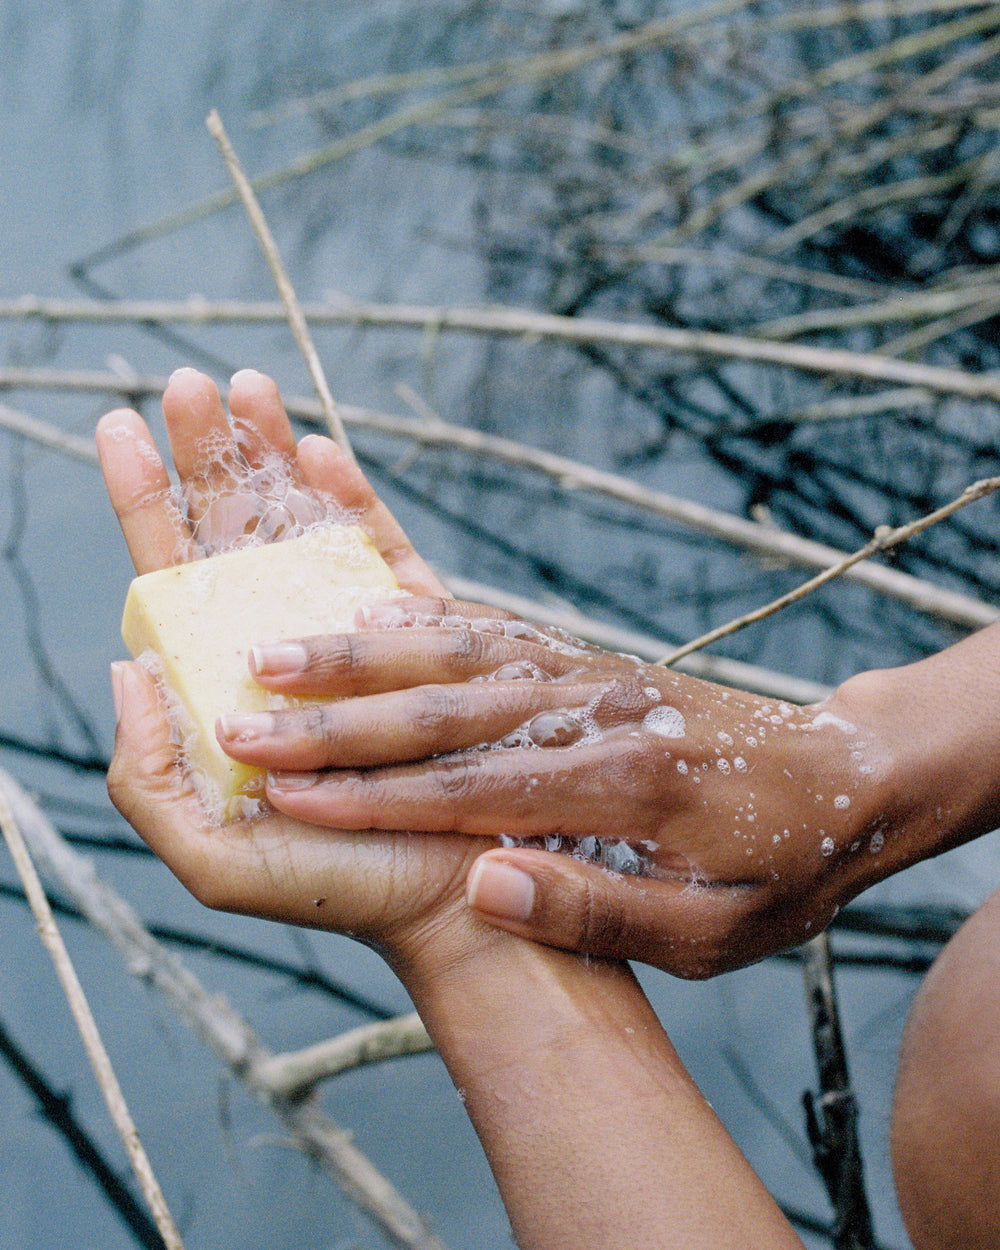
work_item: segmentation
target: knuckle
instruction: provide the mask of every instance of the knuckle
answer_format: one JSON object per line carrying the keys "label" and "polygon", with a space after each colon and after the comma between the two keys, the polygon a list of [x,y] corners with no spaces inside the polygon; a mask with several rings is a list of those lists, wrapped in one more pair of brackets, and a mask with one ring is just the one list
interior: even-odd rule
{"label": "knuckle", "polygon": [[422,732],[434,736],[453,719],[455,714],[455,703],[447,687],[439,685],[422,687],[412,695],[409,715],[412,726]]}
{"label": "knuckle", "polygon": [[297,718],[301,718],[298,725],[311,742],[321,744],[326,757],[336,749],[340,741],[340,727],[334,704],[316,703],[308,705],[299,712],[291,714]]}
{"label": "knuckle", "polygon": [[584,885],[580,923],[581,940],[580,949],[597,954],[623,954],[629,929],[626,915],[620,903],[604,889],[598,889],[593,881],[587,880]]}
{"label": "knuckle", "polygon": [[450,803],[460,803],[474,797],[478,789],[479,770],[472,762],[472,757],[463,754],[434,761],[433,766],[435,782],[442,798]]}
{"label": "knuckle", "polygon": [[307,655],[306,670],[319,677],[352,677],[364,669],[365,651],[361,635],[345,633],[304,640]]}
{"label": "knuckle", "polygon": [[450,632],[448,636],[446,661],[451,663],[456,668],[463,671],[478,668],[487,658],[488,647],[486,638],[483,634],[472,629],[463,629]]}

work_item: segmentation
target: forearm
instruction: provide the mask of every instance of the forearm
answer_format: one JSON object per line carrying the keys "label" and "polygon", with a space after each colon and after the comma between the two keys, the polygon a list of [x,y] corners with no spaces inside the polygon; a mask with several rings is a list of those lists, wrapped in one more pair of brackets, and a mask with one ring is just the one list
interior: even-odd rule
{"label": "forearm", "polygon": [[489,1159],[522,1250],[632,1250],[636,1247],[801,1246],[788,1224],[689,1076],[627,967],[588,961],[495,933],[479,939],[475,953],[436,970],[433,943],[424,946],[419,960],[404,971],[405,979],[472,1118]]}
{"label": "forearm", "polygon": [[872,812],[873,827],[886,835],[882,853],[865,857],[874,881],[1000,827],[1000,768],[996,767],[1000,738],[1000,622],[923,661],[897,669],[865,673],[846,682],[833,698],[838,710],[869,733],[873,744],[871,764],[877,801]]}

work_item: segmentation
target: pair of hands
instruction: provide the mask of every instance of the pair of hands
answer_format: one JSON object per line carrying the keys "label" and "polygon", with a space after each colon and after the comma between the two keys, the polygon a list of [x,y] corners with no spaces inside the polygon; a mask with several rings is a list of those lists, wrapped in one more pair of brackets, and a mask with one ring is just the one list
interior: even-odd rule
{"label": "pair of hands", "polygon": [[[162,399],[171,449],[187,505],[182,517],[149,431],[137,414],[122,409],[103,418],[96,433],[106,483],[138,573],[203,555],[262,520],[252,478],[277,456],[294,486],[293,514],[335,503],[358,517],[412,598],[374,606],[355,634],[303,640],[300,648],[258,648],[255,677],[271,690],[303,696],[348,696],[292,711],[220,719],[219,740],[233,757],[268,768],[271,813],[248,824],[211,825],[182,773],[153,681],[138,664],[116,665],[113,681],[120,720],[108,788],[116,805],[186,886],[206,905],[355,934],[402,962],[448,917],[467,938],[477,917],[554,946],[617,958],[637,958],[686,977],[713,974],[799,941],[827,924],[841,901],[872,881],[885,830],[873,780],[883,761],[844,690],[827,705],[804,709],[709,684],[608,652],[485,607],[451,601],[362,475],[328,439],[311,435],[297,446],[276,389],[266,376],[246,370],[232,380],[229,421],[213,382],[189,369],[176,373]],[[559,855],[529,843],[558,837]]]}

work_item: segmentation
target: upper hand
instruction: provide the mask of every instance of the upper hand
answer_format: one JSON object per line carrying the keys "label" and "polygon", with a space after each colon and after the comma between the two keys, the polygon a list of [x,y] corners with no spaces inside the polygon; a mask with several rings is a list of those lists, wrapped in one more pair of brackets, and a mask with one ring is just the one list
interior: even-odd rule
{"label": "upper hand", "polygon": [[236,758],[269,767],[268,796],[278,810],[311,822],[352,829],[404,829],[529,840],[481,855],[469,878],[469,900],[485,918],[523,936],[599,955],[640,959],[684,975],[707,975],[801,941],[827,925],[840,904],[879,875],[885,837],[878,774],[883,763],[873,736],[840,698],[807,709],[717,686],[611,653],[482,606],[421,598],[374,606],[360,633],[303,641],[298,659],[283,649],[276,669],[266,648],[257,650],[259,680],[272,689],[302,695],[363,695],[257,717],[224,717],[217,730],[221,744]]}

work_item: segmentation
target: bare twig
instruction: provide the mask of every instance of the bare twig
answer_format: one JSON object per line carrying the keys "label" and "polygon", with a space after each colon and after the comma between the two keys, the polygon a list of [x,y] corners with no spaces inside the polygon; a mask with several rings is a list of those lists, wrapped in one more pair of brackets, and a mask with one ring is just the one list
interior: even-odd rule
{"label": "bare twig", "polygon": [[816,1165],[827,1189],[834,1212],[833,1244],[836,1250],[875,1250],[875,1242],[857,1131],[857,1106],[850,1082],[846,1052],[841,1031],[827,934],[821,934],[802,947],[802,966],[820,1084],[818,1099],[808,1092],[804,1098],[808,1129]]}
{"label": "bare twig", "polygon": [[[874,353],[810,347],[723,333],[652,324],[566,316],[505,307],[473,308],[388,304],[348,300],[302,306],[307,322],[318,324],[405,328],[469,334],[616,346],[775,366],[817,375],[921,387],[939,394],[1000,402],[1000,379],[994,375],[901,361]],[[27,296],[0,302],[0,319],[35,319],[111,324],[141,321],[184,322],[195,325],[237,323],[266,325],[287,320],[281,304],[223,301],[210,303],[199,298],[182,301],[132,301],[52,300]]]}
{"label": "bare twig", "polygon": [[702,635],[660,659],[659,664],[670,665],[688,654],[762,619],[803,598],[873,555],[887,550],[915,536],[946,518],[962,508],[996,491],[1000,486],[1000,477],[992,477],[969,485],[960,496],[921,518],[897,528],[880,527],[870,541],[851,555],[826,569],[794,590],[773,600],[767,604]]}
{"label": "bare twig", "polygon": [[256,1078],[266,1086],[272,1095],[295,1100],[322,1081],[358,1066],[431,1051],[434,1046],[418,1014],[413,1012],[393,1019],[366,1025],[298,1051],[272,1055],[256,1064]]}
{"label": "bare twig", "polygon": [[[425,447],[456,447],[471,455],[483,455],[546,475],[566,491],[594,492],[677,522],[768,559],[778,559],[793,565],[826,569],[852,557],[836,548],[671,494],[646,488],[623,476],[590,467],[580,462],[508,439],[438,421],[411,420],[344,405],[341,409],[345,422],[372,432],[405,438]],[[843,570],[848,578],[924,612],[963,626],[977,628],[993,622],[1000,614],[994,606],[891,568],[856,562]],[[161,392],[166,380],[155,378],[122,380],[114,374],[75,374],[71,375],[74,385],[82,389],[123,391],[131,395]],[[47,371],[0,370],[0,384],[54,386],[61,376]],[[286,396],[286,411],[302,420],[320,423],[323,417],[316,402],[302,397]],[[37,433],[52,432],[45,441],[55,441],[59,432],[43,423],[37,423]]]}
{"label": "bare twig", "polygon": [[250,1027],[222,995],[210,994],[186,966],[152,937],[126,902],[97,877],[91,865],[71,848],[9,774],[0,770],[0,789],[39,862],[70,896],[88,920],[111,940],[125,958],[131,972],[161,991],[180,1016],[249,1088],[265,1099],[307,1152],[338,1183],[351,1200],[381,1225],[397,1246],[410,1250],[446,1250],[442,1242],[429,1232],[422,1219],[351,1141],[349,1134],[332,1123],[311,1100],[292,1099],[273,1093],[257,1075],[259,1063],[266,1065],[272,1054],[259,1041]]}
{"label": "bare twig", "polygon": [[67,950],[59,932],[18,822],[15,818],[4,787],[0,784],[0,825],[38,927],[39,935],[52,960],[109,1112],[121,1139],[152,1216],[168,1250],[183,1250],[183,1244],[138,1133],[108,1054]]}
{"label": "bare twig", "polygon": [[0,426],[18,435],[78,460],[97,465],[98,457],[93,441],[62,430],[52,425],[0,403]]}
{"label": "bare twig", "polygon": [[212,110],[207,119],[206,125],[215,140],[242,202],[276,285],[295,339],[304,358],[321,405],[328,432],[355,464],[356,460],[326,378],[295,291],[289,279],[272,233],[251,185],[234,150],[217,111]]}

